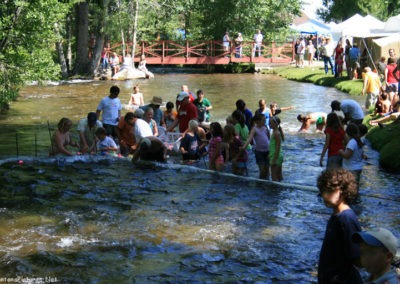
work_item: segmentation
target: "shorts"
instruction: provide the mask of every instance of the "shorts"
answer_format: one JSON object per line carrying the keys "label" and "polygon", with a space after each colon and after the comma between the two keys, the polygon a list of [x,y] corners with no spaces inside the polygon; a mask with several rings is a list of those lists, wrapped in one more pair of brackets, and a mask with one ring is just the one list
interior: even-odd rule
{"label": "shorts", "polygon": [[302,54],[298,54],[299,61],[300,60],[304,60],[304,53],[300,53]]}
{"label": "shorts", "polygon": [[339,168],[343,167],[342,166],[342,160],[343,158],[339,155],[331,155],[333,156],[328,156],[326,168],[328,169]]}
{"label": "shorts", "polygon": [[263,152],[255,150],[255,154],[256,162],[257,164],[262,166],[263,165],[268,167],[269,165],[269,152]]}
{"label": "shorts", "polygon": [[105,128],[107,136],[117,137],[116,130],[114,129],[118,126],[103,123],[103,127]]}

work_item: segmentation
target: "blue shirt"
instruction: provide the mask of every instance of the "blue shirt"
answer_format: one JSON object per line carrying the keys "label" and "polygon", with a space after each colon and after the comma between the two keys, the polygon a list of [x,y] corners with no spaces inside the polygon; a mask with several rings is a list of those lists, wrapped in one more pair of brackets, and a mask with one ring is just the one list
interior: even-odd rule
{"label": "blue shirt", "polygon": [[352,263],[360,257],[359,245],[352,241],[352,235],[357,232],[362,231],[356,215],[353,210],[347,209],[340,213],[332,215],[328,222],[320,254],[318,269],[318,283],[346,283],[353,284],[362,283],[361,277],[358,271]]}

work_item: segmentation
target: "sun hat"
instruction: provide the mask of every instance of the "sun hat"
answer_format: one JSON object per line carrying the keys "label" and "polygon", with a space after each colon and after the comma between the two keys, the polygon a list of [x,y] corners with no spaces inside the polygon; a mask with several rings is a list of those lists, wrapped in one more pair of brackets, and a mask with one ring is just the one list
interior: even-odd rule
{"label": "sun hat", "polygon": [[150,104],[157,105],[161,105],[163,101],[162,102],[162,98],[157,96],[153,96],[152,101],[151,99]]}
{"label": "sun hat", "polygon": [[179,93],[177,97],[177,101],[182,101],[187,97],[189,97],[188,93],[183,91]]}
{"label": "sun hat", "polygon": [[364,242],[369,246],[380,247],[384,247],[390,251],[396,257],[398,243],[398,239],[393,235],[393,233],[386,229],[382,228],[372,230],[359,232],[355,233],[352,237],[353,241],[357,243]]}
{"label": "sun hat", "polygon": [[142,109],[138,108],[139,109],[136,109],[134,113],[134,117],[138,118],[142,118],[144,114],[144,111]]}

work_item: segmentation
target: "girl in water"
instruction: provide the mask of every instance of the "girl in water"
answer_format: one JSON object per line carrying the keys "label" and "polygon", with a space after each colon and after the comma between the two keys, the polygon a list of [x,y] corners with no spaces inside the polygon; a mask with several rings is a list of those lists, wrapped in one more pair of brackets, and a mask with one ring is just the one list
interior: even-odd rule
{"label": "girl in water", "polygon": [[210,126],[210,131],[212,136],[209,142],[208,150],[209,156],[209,168],[212,170],[221,171],[223,170],[224,162],[224,158],[222,154],[223,146],[222,147],[222,142],[223,130],[221,125],[217,122],[213,122]]}
{"label": "girl in water", "polygon": [[333,112],[328,114],[326,127],[324,132],[326,136],[324,147],[321,154],[320,159],[320,166],[323,167],[323,161],[326,151],[328,151],[328,157],[327,161],[326,168],[338,168],[342,167],[342,157],[339,153],[339,150],[344,149],[344,144],[345,132],[338,116],[336,113]]}
{"label": "girl in water", "polygon": [[250,132],[249,136],[246,142],[243,147],[243,151],[249,145],[251,141],[254,141],[254,146],[256,162],[259,168],[259,179],[269,179],[269,152],[270,134],[268,129],[265,125],[266,117],[262,114],[258,113],[254,116],[253,120],[255,124],[252,128]]}
{"label": "girl in water", "polygon": [[270,120],[270,128],[272,129],[272,133],[271,140],[269,146],[269,163],[271,167],[271,176],[273,181],[282,181],[283,179],[282,171],[283,157],[282,143],[284,140],[284,135],[282,129],[280,125],[280,119],[276,116],[272,116]]}

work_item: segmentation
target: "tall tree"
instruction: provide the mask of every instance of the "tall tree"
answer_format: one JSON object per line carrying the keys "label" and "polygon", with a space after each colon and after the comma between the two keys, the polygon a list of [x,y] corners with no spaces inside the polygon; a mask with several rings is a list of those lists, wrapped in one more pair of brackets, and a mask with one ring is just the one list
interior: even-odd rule
{"label": "tall tree", "polygon": [[60,65],[54,61],[56,51],[55,44],[59,39],[55,33],[55,27],[56,23],[63,22],[69,8],[69,3],[65,3],[55,0],[32,0],[28,1],[20,0],[7,0],[0,3],[0,107],[6,107],[8,102],[16,98],[20,86],[27,80],[52,80],[60,78]]}
{"label": "tall tree", "polygon": [[341,0],[323,0],[323,8],[319,9],[317,13],[326,21],[341,22],[346,20],[351,17],[355,14],[358,13],[364,16],[368,14],[372,15],[381,20],[386,20],[390,17],[399,14],[400,10],[400,0],[376,0],[372,1],[368,0],[355,0],[351,1]]}

